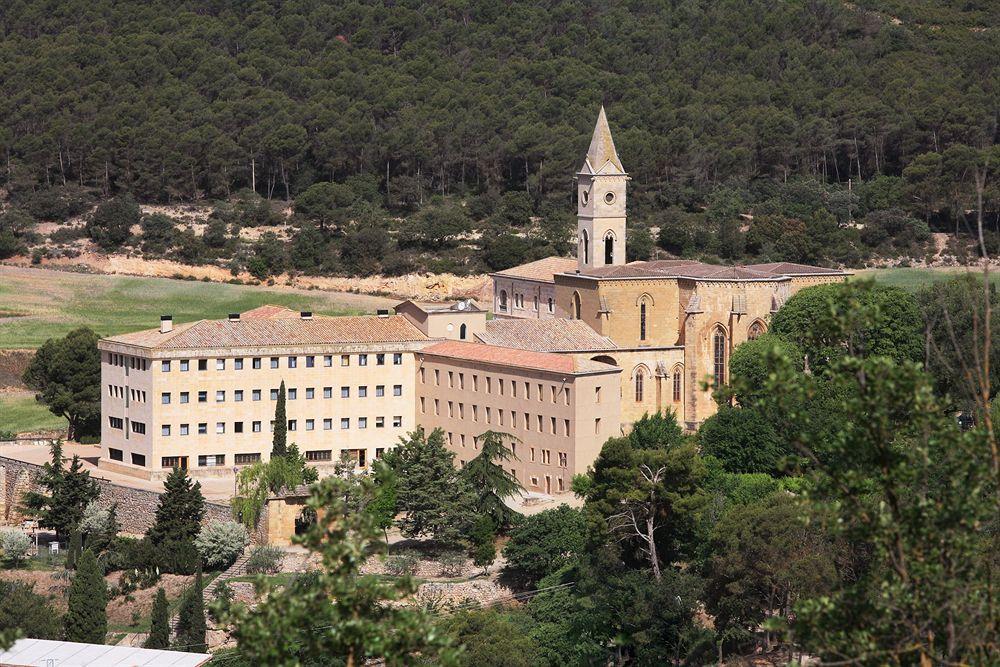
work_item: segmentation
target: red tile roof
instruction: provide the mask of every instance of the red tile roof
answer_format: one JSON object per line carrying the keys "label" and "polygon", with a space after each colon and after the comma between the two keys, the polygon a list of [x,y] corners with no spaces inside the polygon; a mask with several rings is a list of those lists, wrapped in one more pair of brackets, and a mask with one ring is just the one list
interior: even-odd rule
{"label": "red tile roof", "polygon": [[544,352],[562,352],[618,349],[610,338],[600,335],[582,320],[558,319],[537,320],[533,319],[504,319],[493,319],[486,323],[486,331],[475,336],[483,343],[497,346]]}
{"label": "red tile roof", "polygon": [[420,353],[424,355],[493,364],[497,365],[532,369],[565,374],[583,374],[603,372],[620,372],[619,367],[586,359],[577,359],[569,355],[530,351],[484,344],[459,341],[444,341],[423,348]]}
{"label": "red tile roof", "polygon": [[581,276],[604,279],[645,278],[682,278],[696,280],[782,280],[791,276],[804,275],[845,275],[841,270],[786,263],[761,264],[744,266],[722,265],[715,265],[689,260],[668,260],[640,261],[624,265],[599,267],[581,272]]}
{"label": "red tile roof", "polygon": [[578,265],[577,259],[553,256],[497,272],[491,275],[504,277],[524,279],[542,282],[554,282],[554,275],[558,273],[565,273],[575,271]]}

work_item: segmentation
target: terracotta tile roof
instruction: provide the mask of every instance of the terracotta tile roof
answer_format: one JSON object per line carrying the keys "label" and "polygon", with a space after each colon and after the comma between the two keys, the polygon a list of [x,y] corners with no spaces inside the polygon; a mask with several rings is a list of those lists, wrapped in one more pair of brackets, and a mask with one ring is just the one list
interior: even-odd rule
{"label": "terracotta tile roof", "polygon": [[497,272],[491,275],[513,278],[527,279],[542,282],[554,282],[553,276],[558,273],[567,273],[575,271],[578,265],[577,259],[553,256]]}
{"label": "terracotta tile roof", "polygon": [[299,312],[284,306],[273,305],[267,304],[241,313],[241,319],[276,319],[299,318],[300,314]]}
{"label": "terracotta tile roof", "polygon": [[794,263],[782,262],[776,263],[769,263],[748,265],[748,268],[761,271],[768,272],[778,275],[792,276],[815,275],[843,275],[849,273],[842,270]]}
{"label": "terracotta tile roof", "polygon": [[318,317],[312,319],[281,317],[253,317],[246,319],[238,320],[205,320],[177,325],[169,333],[160,333],[158,328],[104,338],[106,341],[156,349],[185,349],[227,347],[252,347],[286,345],[312,345],[366,343],[394,343],[426,340],[426,336],[403,316],[380,317],[374,316]]}
{"label": "terracotta tile roof", "polygon": [[576,359],[570,355],[539,352],[461,341],[445,341],[423,348],[420,353],[424,355],[488,363],[497,365],[532,369],[565,374],[583,374],[603,372],[620,372],[619,367],[586,359]]}
{"label": "terracotta tile roof", "polygon": [[497,319],[486,322],[486,331],[475,336],[483,343],[496,346],[543,352],[563,352],[618,349],[610,338],[600,335],[584,322],[579,320],[559,319],[538,320],[528,319]]}

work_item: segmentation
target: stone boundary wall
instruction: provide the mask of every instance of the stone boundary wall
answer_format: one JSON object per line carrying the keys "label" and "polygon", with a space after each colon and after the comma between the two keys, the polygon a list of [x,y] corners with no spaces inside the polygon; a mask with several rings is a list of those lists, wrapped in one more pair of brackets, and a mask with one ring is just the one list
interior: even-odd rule
{"label": "stone boundary wall", "polygon": [[[153,523],[160,493],[128,487],[101,479],[95,479],[100,487],[99,505],[109,508],[114,502],[118,504],[118,519],[123,533],[142,535]],[[35,489],[37,479],[43,471],[42,466],[0,456],[0,525],[18,523],[24,518],[17,510],[22,493]],[[230,506],[224,504],[206,501],[203,524],[232,519]]]}

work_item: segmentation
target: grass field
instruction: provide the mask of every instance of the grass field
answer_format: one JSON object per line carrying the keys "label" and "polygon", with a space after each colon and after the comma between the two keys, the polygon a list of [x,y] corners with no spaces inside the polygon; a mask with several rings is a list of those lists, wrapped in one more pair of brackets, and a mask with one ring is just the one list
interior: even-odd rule
{"label": "grass field", "polygon": [[36,402],[33,395],[24,393],[0,394],[0,432],[28,433],[40,431],[65,430],[68,426],[67,419],[52,414],[45,405]]}
{"label": "grass field", "polygon": [[[947,267],[937,269],[913,268],[869,269],[856,271],[853,279],[860,279],[871,278],[880,283],[897,286],[910,290],[916,290],[923,286],[946,280],[969,271],[963,267]],[[1000,271],[992,271],[990,280],[995,284],[1000,285]],[[973,274],[981,278],[982,272],[978,269],[971,269]]]}
{"label": "grass field", "polygon": [[171,314],[177,323],[201,319],[224,318],[228,313],[244,311],[265,304],[273,304],[330,315],[367,313],[396,304],[397,300],[365,295],[188,281],[174,279],[87,274],[0,266],[0,348],[37,348],[49,338],[61,336],[77,326],[88,325],[101,335],[110,335],[157,327],[160,315]]}

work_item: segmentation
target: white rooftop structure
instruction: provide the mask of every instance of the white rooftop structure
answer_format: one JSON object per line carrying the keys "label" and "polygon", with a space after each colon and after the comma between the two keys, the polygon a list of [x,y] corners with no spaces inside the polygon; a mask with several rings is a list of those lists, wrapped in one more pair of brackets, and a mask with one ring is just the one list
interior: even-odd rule
{"label": "white rooftop structure", "polygon": [[7,667],[83,667],[199,667],[208,663],[213,657],[209,654],[183,652],[122,646],[111,646],[61,641],[34,639],[20,639],[8,650],[0,653],[0,665]]}

